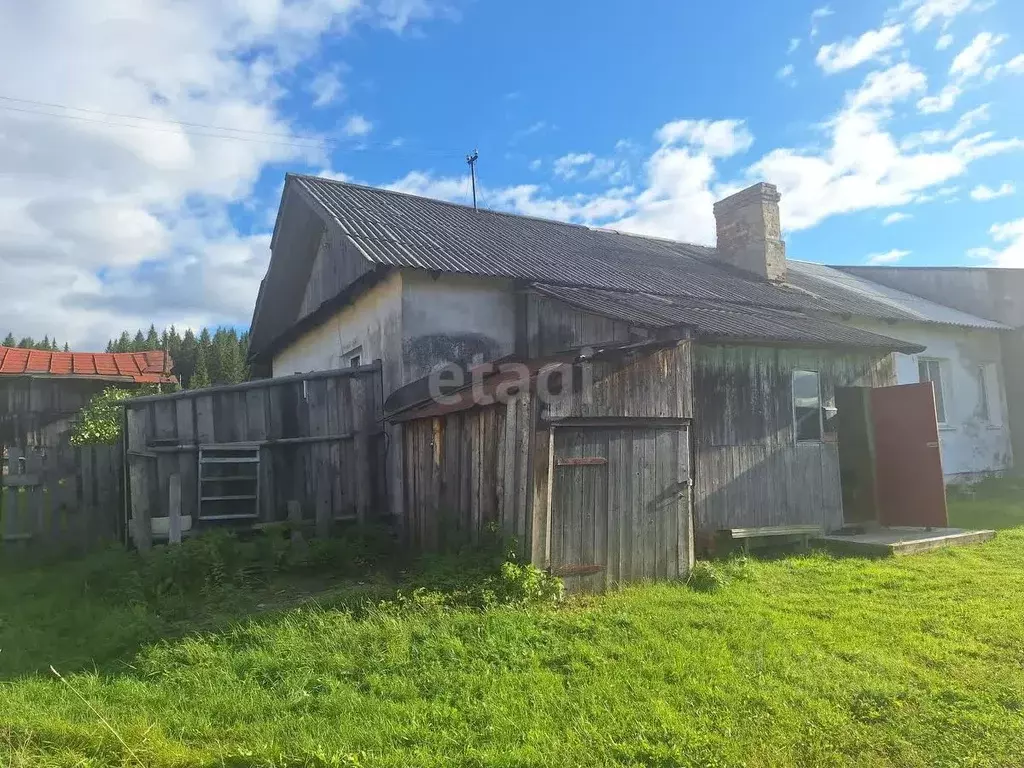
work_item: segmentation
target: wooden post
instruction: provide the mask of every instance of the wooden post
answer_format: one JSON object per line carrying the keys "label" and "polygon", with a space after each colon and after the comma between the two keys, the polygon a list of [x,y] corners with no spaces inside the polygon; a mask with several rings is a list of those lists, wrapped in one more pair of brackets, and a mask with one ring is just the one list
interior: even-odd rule
{"label": "wooden post", "polygon": [[307,543],[303,534],[302,529],[303,522],[301,505],[299,501],[290,499],[287,503],[287,513],[290,530],[290,539],[293,551],[301,556],[306,552]]}
{"label": "wooden post", "polygon": [[168,541],[169,545],[176,545],[181,543],[182,537],[181,498],[181,476],[176,473],[169,475],[169,526]]}
{"label": "wooden post", "polygon": [[148,551],[152,545],[152,529],[148,477],[147,458],[136,453],[142,451],[145,447],[146,426],[144,420],[144,413],[128,407],[127,412],[126,447],[131,505],[130,505],[132,533],[136,548],[141,552]]}
{"label": "wooden post", "polygon": [[331,534],[333,522],[333,511],[331,503],[331,481],[330,470],[326,462],[322,459],[317,463],[315,494],[316,503],[315,510],[316,534],[318,538],[328,538]]}

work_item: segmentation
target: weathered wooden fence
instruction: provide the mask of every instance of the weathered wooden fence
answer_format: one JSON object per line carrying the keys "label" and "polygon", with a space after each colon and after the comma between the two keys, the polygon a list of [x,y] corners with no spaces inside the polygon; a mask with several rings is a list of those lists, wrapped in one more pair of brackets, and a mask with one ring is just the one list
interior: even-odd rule
{"label": "weathered wooden fence", "polygon": [[75,448],[64,444],[56,446],[10,446],[0,449],[5,458],[0,484],[0,534],[5,548],[18,545],[63,550],[86,550],[104,541],[117,540],[123,534],[122,477],[122,447],[101,445]]}
{"label": "weathered wooden fence", "polygon": [[148,547],[153,537],[168,538],[173,515],[184,532],[212,525],[256,525],[299,518],[327,532],[336,521],[365,521],[385,511],[386,502],[380,368],[379,364],[255,381],[234,385],[138,398],[126,402],[126,430],[131,531],[139,548]]}

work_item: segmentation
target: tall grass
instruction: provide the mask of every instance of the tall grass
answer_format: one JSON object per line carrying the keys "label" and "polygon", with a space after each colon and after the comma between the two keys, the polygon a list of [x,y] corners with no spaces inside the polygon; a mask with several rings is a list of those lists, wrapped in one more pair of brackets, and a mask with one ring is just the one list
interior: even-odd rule
{"label": "tall grass", "polygon": [[[64,566],[3,574],[0,584],[0,765],[8,766],[497,766],[1012,766],[1024,764],[1024,529],[1014,527],[986,544],[891,560],[838,559],[819,553],[765,561],[743,559],[715,565],[710,591],[681,584],[640,585],[599,597],[555,602],[538,574],[494,555],[437,560],[402,574],[369,544],[355,549],[366,560],[358,573],[335,559],[314,567],[295,553],[266,563],[265,554],[232,552],[224,571],[214,568],[182,589],[161,589],[159,576],[183,565],[160,565],[134,583],[118,552]],[[1024,525],[1024,505],[1020,497],[1003,502],[1005,519]],[[977,515],[982,500],[957,501],[959,515]]]}

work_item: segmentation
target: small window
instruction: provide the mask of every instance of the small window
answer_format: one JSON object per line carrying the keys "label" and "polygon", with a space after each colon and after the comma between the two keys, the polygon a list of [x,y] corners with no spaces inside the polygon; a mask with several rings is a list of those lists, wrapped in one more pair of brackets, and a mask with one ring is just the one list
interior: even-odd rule
{"label": "small window", "polygon": [[796,440],[800,442],[814,442],[821,441],[823,433],[819,373],[815,371],[795,370],[793,374],[792,384],[793,392],[793,406]]}
{"label": "small window", "polygon": [[977,379],[978,398],[977,413],[979,419],[987,422],[991,422],[991,410],[989,396],[986,366],[978,366],[976,375]]}
{"label": "small window", "polygon": [[947,419],[941,361],[934,359],[919,359],[919,382],[932,382],[934,391],[937,421],[941,424],[947,424]]}
{"label": "small window", "polygon": [[361,363],[361,358],[359,354],[357,354],[350,357],[349,362],[351,368],[359,367]]}
{"label": "small window", "polygon": [[979,419],[987,422],[991,427],[1002,427],[1002,406],[1000,396],[999,374],[997,364],[987,363],[978,367],[978,406],[977,411]]}

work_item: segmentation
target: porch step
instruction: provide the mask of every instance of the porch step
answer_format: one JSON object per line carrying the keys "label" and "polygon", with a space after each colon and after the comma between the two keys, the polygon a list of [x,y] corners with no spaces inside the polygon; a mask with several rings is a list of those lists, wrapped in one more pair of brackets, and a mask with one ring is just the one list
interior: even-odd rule
{"label": "porch step", "polygon": [[991,539],[996,535],[994,530],[970,530],[950,528],[919,528],[893,527],[853,533],[840,532],[815,538],[814,543],[836,553],[873,557],[888,557],[923,553],[948,546],[960,546],[980,543]]}

